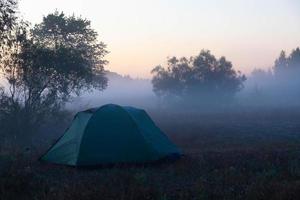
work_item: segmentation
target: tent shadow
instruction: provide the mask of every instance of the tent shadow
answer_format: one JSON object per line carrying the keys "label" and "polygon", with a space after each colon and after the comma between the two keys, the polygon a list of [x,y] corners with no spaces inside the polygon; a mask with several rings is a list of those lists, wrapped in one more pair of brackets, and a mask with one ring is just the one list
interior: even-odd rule
{"label": "tent shadow", "polygon": [[61,164],[49,163],[45,161],[39,159],[40,162],[44,164],[55,166],[65,167],[73,169],[81,170],[85,170],[89,171],[92,170],[111,169],[119,169],[138,168],[159,168],[164,166],[168,166],[174,164],[179,160],[186,156],[184,155],[176,154],[174,154],[167,157],[160,159],[156,161],[140,163],[131,162],[129,163],[116,163],[98,164],[94,165],[90,166],[91,165],[81,166],[74,166]]}

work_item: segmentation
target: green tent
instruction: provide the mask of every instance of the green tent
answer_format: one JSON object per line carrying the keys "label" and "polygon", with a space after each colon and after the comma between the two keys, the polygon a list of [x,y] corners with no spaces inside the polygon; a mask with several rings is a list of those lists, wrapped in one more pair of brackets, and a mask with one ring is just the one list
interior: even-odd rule
{"label": "green tent", "polygon": [[142,163],[156,161],[168,157],[179,157],[180,151],[154,123],[144,110],[131,107],[125,107],[109,104],[99,108],[95,108],[77,113],[71,125],[66,131],[64,135],[55,143],[41,159],[45,161],[60,164],[75,166],[84,166],[117,163]]}

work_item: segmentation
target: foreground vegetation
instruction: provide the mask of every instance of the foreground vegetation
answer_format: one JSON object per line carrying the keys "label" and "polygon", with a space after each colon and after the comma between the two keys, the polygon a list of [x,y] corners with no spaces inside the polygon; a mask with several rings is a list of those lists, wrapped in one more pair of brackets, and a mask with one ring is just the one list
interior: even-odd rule
{"label": "foreground vegetation", "polygon": [[[181,159],[173,163],[160,163],[143,166],[128,166],[120,165],[90,169],[80,169],[62,166],[40,163],[37,159],[50,145],[51,138],[44,138],[45,143],[40,146],[13,153],[9,149],[9,145],[1,150],[1,156],[0,195],[1,199],[53,199],[57,200],[64,199],[297,199],[300,195],[300,113],[293,111],[244,112],[195,114],[173,113],[163,114],[162,112],[148,111],[157,123],[186,154]],[[65,127],[53,129],[52,139],[60,135]]]}
{"label": "foreground vegetation", "polygon": [[[283,51],[275,63],[272,72],[256,71],[257,80],[262,78],[264,85],[259,85],[254,81],[254,94],[248,97],[248,101],[255,105],[278,106],[286,106],[283,110],[272,109],[268,110],[254,109],[221,112],[218,108],[239,106],[235,100],[235,94],[243,89],[244,75],[234,70],[232,64],[223,57],[217,59],[208,51],[202,51],[195,57],[168,60],[167,69],[159,66],[152,71],[154,92],[167,104],[179,108],[183,104],[194,112],[177,112],[161,110],[149,112],[158,124],[183,151],[185,155],[178,161],[171,163],[160,163],[144,166],[130,166],[118,165],[93,169],[80,169],[41,163],[37,160],[63,132],[72,119],[72,115],[63,109],[66,102],[70,102],[72,97],[92,89],[103,90],[108,86],[104,68],[107,62],[103,57],[108,53],[105,44],[99,41],[97,33],[90,25],[90,21],[79,17],[65,15],[61,12],[55,12],[44,17],[41,23],[31,26],[17,16],[17,0],[0,0],[0,80],[5,80],[5,84],[0,86],[0,199],[47,199],[51,200],[74,199],[209,199],[297,199],[300,195],[300,116],[299,107],[288,109],[288,105],[299,106],[299,83],[300,49],[296,48],[288,57]],[[201,107],[206,113],[200,112],[196,113],[194,107]]]}

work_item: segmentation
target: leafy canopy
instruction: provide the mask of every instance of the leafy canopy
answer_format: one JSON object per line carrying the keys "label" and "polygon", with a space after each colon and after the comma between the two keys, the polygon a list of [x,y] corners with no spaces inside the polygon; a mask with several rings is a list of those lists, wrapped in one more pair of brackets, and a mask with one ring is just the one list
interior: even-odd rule
{"label": "leafy canopy", "polygon": [[155,67],[152,71],[153,77],[152,82],[154,91],[158,96],[167,97],[178,97],[184,100],[205,101],[212,100],[216,100],[221,97],[224,99],[232,98],[235,93],[242,89],[243,85],[243,81],[245,81],[245,76],[233,69],[231,62],[227,61],[225,57],[218,59],[207,50],[202,50],[198,56],[188,58],[184,57],[179,59],[175,57],[169,59],[167,69],[160,66]]}
{"label": "leafy canopy", "polygon": [[298,46],[296,49],[292,50],[291,54],[288,57],[285,52],[286,51],[281,51],[280,55],[279,56],[276,60],[273,68],[274,70],[275,75],[278,77],[286,75],[291,77],[292,78],[293,77],[297,79],[299,77],[300,69],[300,49]]}
{"label": "leafy canopy", "polygon": [[[46,116],[59,110],[64,103],[69,100],[72,95],[94,88],[101,90],[105,89],[108,81],[104,75],[104,67],[107,62],[104,57],[107,53],[105,44],[97,40],[98,34],[91,28],[90,21],[74,16],[65,16],[64,13],[55,12],[44,17],[42,22],[29,29],[27,24],[19,23],[14,29],[13,36],[10,40],[11,45],[6,47],[6,50],[2,52],[3,56],[1,62],[0,70],[2,70],[3,76],[7,81],[8,85],[8,93],[2,89],[2,108],[7,118],[12,117],[25,123],[31,125],[39,124]],[[23,120],[21,116],[24,116]]]}
{"label": "leafy canopy", "polygon": [[12,29],[15,24],[15,22],[17,18],[16,16],[17,2],[16,0],[0,0],[0,40],[2,41],[5,39],[7,39],[9,31]]}

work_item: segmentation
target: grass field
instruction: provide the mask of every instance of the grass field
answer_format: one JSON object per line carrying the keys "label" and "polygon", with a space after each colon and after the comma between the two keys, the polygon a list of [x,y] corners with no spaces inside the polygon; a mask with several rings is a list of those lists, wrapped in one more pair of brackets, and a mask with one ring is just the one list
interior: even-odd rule
{"label": "grass field", "polygon": [[44,139],[45,143],[37,150],[26,153],[11,153],[6,149],[1,152],[2,167],[0,177],[0,199],[47,199],[51,200],[74,199],[86,199],[90,200],[97,199],[134,199],[138,200],[147,199],[167,200],[172,199],[272,199],[300,199],[300,112],[294,110],[290,111],[241,112],[194,114],[163,112],[156,112],[149,110],[150,114],[159,127],[182,149],[185,154],[180,160],[172,163],[163,163],[141,166],[130,166],[118,165],[93,169],[81,169],[40,163],[36,160],[50,145],[50,141],[62,133],[63,127],[55,131],[57,135],[53,134],[51,139]]}

